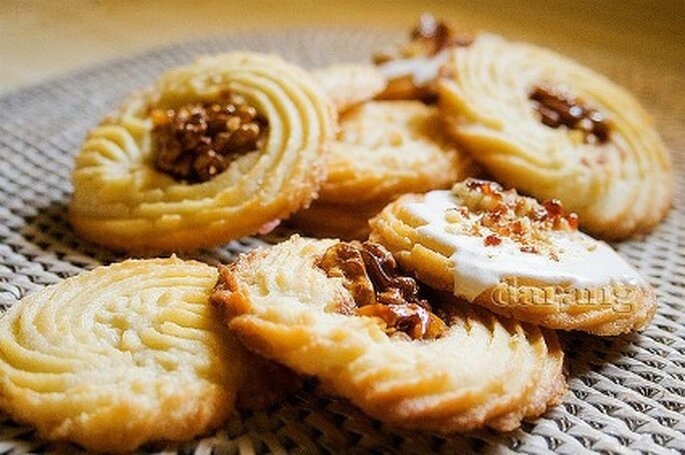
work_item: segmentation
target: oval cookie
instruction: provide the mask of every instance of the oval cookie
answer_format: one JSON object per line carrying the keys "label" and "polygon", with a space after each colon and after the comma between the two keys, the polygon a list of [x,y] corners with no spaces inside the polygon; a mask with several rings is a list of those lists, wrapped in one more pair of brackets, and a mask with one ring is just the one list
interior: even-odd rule
{"label": "oval cookie", "polygon": [[217,270],[205,264],[172,259],[132,260],[87,272],[26,297],[12,307],[0,318],[0,407],[17,420],[34,425],[43,438],[76,442],[91,450],[114,452],[133,450],[146,442],[163,440],[182,441],[219,426],[233,411],[237,392],[246,383],[251,383],[249,393],[257,396],[238,398],[246,405],[267,403],[280,388],[264,377],[276,373],[281,377],[280,367],[269,367],[266,361],[249,354],[225,328],[222,313],[208,304],[208,296],[217,280]]}
{"label": "oval cookie", "polygon": [[191,65],[169,71],[150,90],[133,95],[118,112],[91,131],[76,160],[73,176],[74,192],[69,209],[71,223],[78,233],[89,240],[111,248],[140,252],[187,250],[213,246],[260,231],[309,203],[315,197],[324,173],[323,158],[334,130],[334,114],[329,100],[311,77],[301,69],[274,56],[250,53],[232,53],[200,58]]}
{"label": "oval cookie", "polygon": [[303,232],[321,238],[338,238],[346,240],[358,240],[367,238],[370,232],[369,220],[375,216],[387,205],[386,201],[361,204],[344,204],[328,203],[321,201],[316,201],[307,209],[297,213],[287,222]]}
{"label": "oval cookie", "polygon": [[250,349],[284,364],[299,372],[316,376],[327,389],[350,400],[371,416],[400,427],[446,432],[464,431],[483,426],[504,430],[516,429],[522,418],[539,415],[564,392],[565,384],[561,370],[564,357],[553,333],[496,316],[482,309],[462,305],[451,298],[443,305],[441,295],[425,298],[413,278],[400,276],[392,256],[379,244],[303,239],[295,236],[288,241],[241,257],[235,264],[221,269],[221,278],[212,299],[226,307],[230,327]]}
{"label": "oval cookie", "polygon": [[559,201],[551,200],[541,204],[533,199],[520,196],[513,190],[505,191],[496,183],[473,179],[468,179],[455,185],[451,191],[435,191],[422,195],[406,195],[386,207],[371,223],[372,229],[371,238],[389,248],[405,268],[436,288],[448,291],[500,314],[554,329],[580,330],[600,335],[616,335],[645,327],[656,311],[655,292],[635,270],[608,245],[577,231],[578,218],[573,214],[565,215]]}
{"label": "oval cookie", "polygon": [[[295,224],[314,234],[348,238],[350,232],[368,233],[365,219],[353,224],[358,228],[352,229],[347,227],[346,220],[349,216],[335,217],[347,207],[350,213],[373,216],[386,204],[400,194],[448,187],[454,182],[476,172],[474,162],[464,153],[459,150],[443,130],[442,120],[436,108],[417,101],[371,101],[363,104],[341,115],[339,136],[332,146],[327,161],[328,176],[321,188],[319,199],[313,203],[311,208],[295,215],[292,219]],[[376,211],[372,213],[368,209],[373,207]],[[317,221],[320,215],[325,218]]]}
{"label": "oval cookie", "polygon": [[340,119],[340,131],[327,160],[328,177],[321,187],[319,200],[330,203],[356,204],[389,199],[401,194],[445,187],[472,172],[473,162],[467,155],[460,151],[444,131],[440,115],[437,109],[417,101],[376,101],[366,103],[351,111]]}
{"label": "oval cookie", "polygon": [[451,50],[451,61],[445,67],[449,76],[440,80],[439,89],[442,110],[453,134],[478,162],[499,181],[541,199],[558,198],[567,207],[579,214],[584,229],[605,239],[619,239],[650,230],[665,216],[672,201],[673,179],[670,155],[655,128],[652,119],[633,96],[604,77],[577,63],[548,50],[526,44],[510,42],[493,35],[480,35],[470,46]]}

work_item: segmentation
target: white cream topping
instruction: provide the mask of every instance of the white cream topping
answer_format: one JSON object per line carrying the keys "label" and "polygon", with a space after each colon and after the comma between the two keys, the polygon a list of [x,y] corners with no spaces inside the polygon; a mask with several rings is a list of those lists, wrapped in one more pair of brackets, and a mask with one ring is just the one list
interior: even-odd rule
{"label": "white cream topping", "polygon": [[448,52],[444,50],[431,57],[419,57],[404,59],[393,60],[382,64],[378,66],[379,71],[388,79],[395,79],[407,76],[412,76],[413,83],[418,87],[425,85],[438,77],[440,69],[448,60]]}
{"label": "white cream topping", "polygon": [[449,190],[427,192],[423,201],[405,205],[412,214],[428,223],[417,229],[421,233],[454,250],[451,257],[455,284],[454,294],[472,301],[485,290],[493,288],[506,279],[516,278],[535,281],[543,285],[573,286],[578,289],[589,289],[617,283],[627,284],[642,287],[646,285],[641,276],[614,250],[604,242],[598,241],[580,232],[552,231],[552,240],[559,250],[559,261],[544,255],[522,252],[519,244],[504,236],[497,246],[485,246],[483,237],[450,232],[446,229],[449,225],[445,217],[445,210],[457,207],[455,196]]}

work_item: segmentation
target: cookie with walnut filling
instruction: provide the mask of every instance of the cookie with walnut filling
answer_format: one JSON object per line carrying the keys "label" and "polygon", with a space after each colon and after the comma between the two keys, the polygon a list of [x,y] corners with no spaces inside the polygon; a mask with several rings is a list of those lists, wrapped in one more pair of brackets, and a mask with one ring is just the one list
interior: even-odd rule
{"label": "cookie with walnut filling", "polygon": [[451,49],[449,62],[444,67],[446,75],[439,83],[440,104],[450,131],[481,165],[499,181],[541,199],[558,198],[567,207],[580,215],[582,229],[605,239],[620,239],[650,230],[665,216],[671,203],[673,191],[672,165],[669,153],[656,130],[652,119],[632,95],[606,78],[572,60],[536,46],[512,42],[493,35],[480,35],[470,46]]}
{"label": "cookie with walnut filling", "polygon": [[433,191],[423,195],[404,196],[388,206],[371,223],[372,228],[371,239],[381,243],[392,252],[404,268],[411,271],[427,283],[503,315],[555,329],[580,330],[600,335],[616,335],[642,328],[650,321],[656,310],[655,293],[642,277],[608,245],[578,231],[578,218],[574,213],[566,214],[559,200],[550,200],[541,204],[534,199],[520,196],[513,190],[506,191],[497,183],[474,179],[468,179],[455,185],[451,191]]}
{"label": "cookie with walnut filling", "polygon": [[240,52],[203,57],[190,65],[168,71],[151,89],[133,95],[117,112],[91,131],[76,160],[73,176],[74,193],[69,208],[71,224],[85,238],[107,247],[137,252],[176,251],[215,246],[233,239],[270,229],[289,214],[310,203],[315,196],[325,172],[324,157],[335,127],[335,112],[328,97],[310,75],[300,68],[275,56]]}
{"label": "cookie with walnut filling", "polygon": [[565,382],[562,372],[563,355],[553,332],[499,317],[477,307],[462,304],[450,296],[429,291],[413,278],[400,273],[393,256],[380,244],[306,239],[294,236],[289,241],[244,255],[235,264],[220,268],[220,278],[211,301],[226,308],[229,328],[247,347],[298,372],[317,377],[327,389],[350,400],[371,416],[399,427],[447,432],[464,431],[485,426],[501,430],[518,428],[522,418],[538,416],[565,391]]}

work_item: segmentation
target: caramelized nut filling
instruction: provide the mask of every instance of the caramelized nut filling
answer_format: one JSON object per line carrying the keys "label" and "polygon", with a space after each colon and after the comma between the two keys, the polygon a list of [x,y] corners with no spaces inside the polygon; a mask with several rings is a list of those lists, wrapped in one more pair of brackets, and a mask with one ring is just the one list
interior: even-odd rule
{"label": "caramelized nut filling", "polygon": [[431,14],[423,14],[420,18],[419,22],[410,35],[412,41],[416,41],[423,42],[430,55],[434,55],[445,49],[452,47],[463,47],[468,46],[473,43],[474,37],[470,34],[457,32],[453,25],[443,21],[437,21]]}
{"label": "caramelized nut filling", "polygon": [[446,217],[451,229],[464,234],[482,237],[484,246],[493,247],[500,245],[505,237],[519,244],[520,251],[528,253],[543,254],[558,261],[558,252],[554,246],[550,234],[554,231],[575,232],[578,226],[578,219],[575,213],[565,214],[562,204],[557,200],[548,200],[541,204],[534,199],[518,195],[514,189],[505,191],[498,183],[470,178],[455,185],[451,191],[457,197],[460,207],[448,211]]}
{"label": "caramelized nut filling", "polygon": [[194,183],[208,181],[228,168],[232,161],[242,155],[261,148],[268,132],[268,121],[259,115],[255,107],[248,104],[241,98],[228,93],[223,95],[221,101],[209,103],[195,103],[168,110],[153,109],[151,113],[153,124],[152,136],[153,144],[153,157],[156,168],[180,181],[186,181]]}
{"label": "caramelized nut filling", "polygon": [[373,242],[340,242],[326,250],[318,265],[330,276],[342,278],[344,287],[351,293],[355,307],[338,309],[341,313],[378,317],[386,323],[386,330],[390,335],[407,336],[413,339],[434,339],[440,337],[447,329],[445,323],[433,313],[430,304],[419,296],[419,286],[415,279],[400,275],[397,264],[391,253],[381,245]]}
{"label": "caramelized nut filling", "polygon": [[544,87],[535,87],[529,95],[529,99],[533,102],[540,116],[540,122],[552,128],[558,128],[563,125],[572,130],[576,130],[582,133],[584,142],[590,144],[604,144],[609,140],[610,130],[606,117],[600,112],[586,106],[576,98],[565,94],[560,91]]}
{"label": "caramelized nut filling", "polygon": [[412,30],[410,34],[410,41],[393,52],[385,53],[379,53],[374,56],[374,63],[381,64],[392,60],[419,57],[429,57],[434,56],[445,49],[453,47],[464,47],[472,44],[475,39],[473,35],[457,31],[452,25],[444,21],[437,21],[431,14],[422,14],[418,23]]}

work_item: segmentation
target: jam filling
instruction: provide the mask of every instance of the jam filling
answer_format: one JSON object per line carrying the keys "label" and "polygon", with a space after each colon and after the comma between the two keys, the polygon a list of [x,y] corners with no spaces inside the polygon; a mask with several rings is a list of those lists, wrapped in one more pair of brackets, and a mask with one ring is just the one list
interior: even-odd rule
{"label": "jam filling", "polygon": [[436,339],[446,332],[447,327],[443,320],[434,314],[430,305],[425,299],[421,298],[418,284],[414,278],[401,275],[396,262],[390,252],[381,245],[373,242],[340,242],[326,250],[318,265],[331,277],[343,278],[343,285],[351,294],[354,302],[352,307],[339,308],[340,313],[381,318],[385,322],[386,331],[389,335],[413,339]]}
{"label": "jam filling", "polygon": [[268,121],[260,115],[255,108],[239,97],[226,92],[218,102],[188,104],[175,109],[162,110],[154,109],[151,113],[153,124],[152,136],[154,164],[156,168],[180,181],[195,183],[208,181],[227,169],[231,162],[240,156],[261,148],[268,132]]}
{"label": "jam filling", "polygon": [[578,227],[578,219],[575,213],[566,214],[561,203],[555,199],[546,201],[541,204],[534,199],[518,195],[515,190],[504,190],[498,183],[470,178],[455,185],[452,190],[459,201],[460,206],[447,212],[446,218],[452,228],[469,235],[483,237],[483,244],[487,247],[495,247],[501,244],[504,238],[508,238],[519,245],[520,251],[528,253],[544,254],[558,261],[558,254],[550,236],[551,231],[575,232]]}
{"label": "jam filling", "polygon": [[576,98],[556,90],[545,87],[535,87],[529,95],[529,99],[533,102],[540,116],[540,121],[547,126],[555,129],[564,126],[572,130],[580,131],[583,135],[583,141],[588,144],[604,144],[609,140],[610,130],[606,117],[600,112],[586,106]]}

